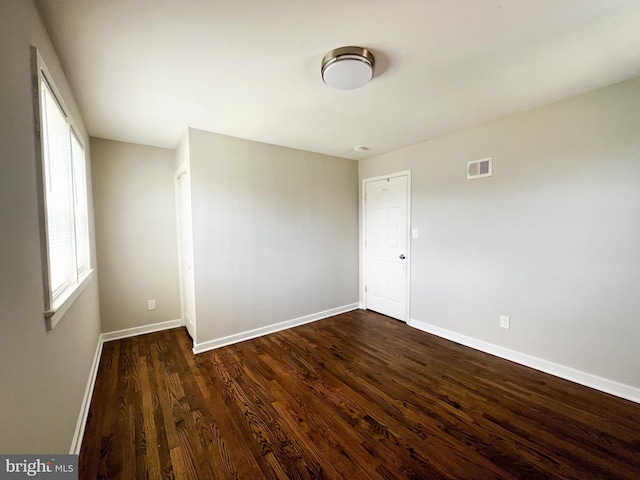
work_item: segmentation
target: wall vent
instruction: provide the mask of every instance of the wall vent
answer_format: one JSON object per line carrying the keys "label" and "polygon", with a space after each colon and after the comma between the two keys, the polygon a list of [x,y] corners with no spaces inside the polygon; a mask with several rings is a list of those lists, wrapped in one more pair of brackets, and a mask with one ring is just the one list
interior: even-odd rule
{"label": "wall vent", "polygon": [[492,174],[492,156],[487,158],[470,161],[467,162],[467,179],[473,179],[491,176]]}

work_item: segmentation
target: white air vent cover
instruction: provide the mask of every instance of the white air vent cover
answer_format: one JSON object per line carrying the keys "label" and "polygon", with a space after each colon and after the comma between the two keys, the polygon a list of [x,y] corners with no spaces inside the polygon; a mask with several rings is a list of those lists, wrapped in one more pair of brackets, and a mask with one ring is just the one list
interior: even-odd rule
{"label": "white air vent cover", "polygon": [[490,176],[492,175],[492,156],[487,158],[470,161],[467,162],[467,179],[473,179]]}

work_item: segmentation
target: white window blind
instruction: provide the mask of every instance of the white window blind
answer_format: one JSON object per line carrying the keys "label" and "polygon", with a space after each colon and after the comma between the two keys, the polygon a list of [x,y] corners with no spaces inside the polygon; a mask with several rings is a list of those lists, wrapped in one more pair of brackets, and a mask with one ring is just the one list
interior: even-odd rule
{"label": "white window blind", "polygon": [[71,160],[69,127],[66,117],[54,97],[45,80],[41,79],[43,123],[43,148],[45,183],[48,255],[50,275],[50,288],[54,301],[67,288],[74,283],[74,271],[73,220]]}
{"label": "white window blind", "polygon": [[45,258],[43,262],[45,273],[44,283],[47,289],[46,296],[45,314],[48,328],[53,328],[69,305],[79,293],[79,287],[84,284],[91,271],[90,258],[87,189],[85,157],[83,145],[74,131],[72,123],[42,62],[36,51],[38,72],[39,114],[41,142],[43,205],[43,237]]}
{"label": "white window blind", "polygon": [[75,204],[74,208],[75,212],[76,248],[76,262],[78,274],[81,275],[88,272],[90,260],[89,247],[88,203],[87,198],[86,173],[84,150],[74,133],[71,139],[71,147],[75,187],[74,191],[75,195]]}

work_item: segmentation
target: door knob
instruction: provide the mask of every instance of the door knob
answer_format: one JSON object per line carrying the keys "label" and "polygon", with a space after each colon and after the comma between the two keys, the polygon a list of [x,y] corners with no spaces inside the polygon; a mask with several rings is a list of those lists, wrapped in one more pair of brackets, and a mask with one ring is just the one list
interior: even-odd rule
{"label": "door knob", "polygon": [[402,254],[398,257],[403,260],[405,259],[405,255],[403,254]]}

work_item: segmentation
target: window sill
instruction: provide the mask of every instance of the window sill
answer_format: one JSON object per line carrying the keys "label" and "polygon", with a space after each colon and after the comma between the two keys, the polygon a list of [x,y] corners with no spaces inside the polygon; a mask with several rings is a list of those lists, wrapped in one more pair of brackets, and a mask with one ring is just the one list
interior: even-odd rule
{"label": "window sill", "polygon": [[44,313],[47,331],[51,331],[63,317],[79,296],[88,284],[92,278],[94,270],[92,268],[84,275],[78,284],[63,295],[62,298],[58,299],[54,303],[53,309]]}

